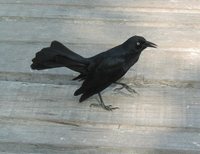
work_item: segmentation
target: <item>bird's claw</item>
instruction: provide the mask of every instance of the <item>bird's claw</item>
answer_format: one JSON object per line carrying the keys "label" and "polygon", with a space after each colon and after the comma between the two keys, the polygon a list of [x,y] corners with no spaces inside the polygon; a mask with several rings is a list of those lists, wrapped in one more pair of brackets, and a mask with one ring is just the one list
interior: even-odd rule
{"label": "bird's claw", "polygon": [[106,110],[109,111],[116,110],[114,109],[119,109],[119,107],[112,107],[112,105],[108,105],[96,104],[90,104],[90,107],[94,106],[95,107],[101,107]]}
{"label": "bird's claw", "polygon": [[106,105],[108,106],[103,106],[104,109],[110,111],[117,109],[119,109],[119,107],[112,107],[112,105]]}
{"label": "bird's claw", "polygon": [[138,94],[139,96],[139,93],[135,90],[129,86],[125,84],[121,84],[122,87],[116,88],[115,87],[114,91],[119,91],[123,89],[124,87],[128,92]]}
{"label": "bird's claw", "polygon": [[128,86],[124,88],[131,93],[139,94],[136,90]]}

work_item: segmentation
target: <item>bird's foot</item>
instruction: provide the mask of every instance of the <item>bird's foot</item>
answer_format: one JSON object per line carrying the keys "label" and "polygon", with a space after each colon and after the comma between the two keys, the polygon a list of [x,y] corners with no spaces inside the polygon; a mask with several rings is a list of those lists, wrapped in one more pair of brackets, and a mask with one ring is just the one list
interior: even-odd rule
{"label": "bird's foot", "polygon": [[119,107],[112,107],[112,105],[96,104],[90,104],[90,107],[101,107],[106,110],[109,111],[116,110],[114,109],[119,109]]}
{"label": "bird's foot", "polygon": [[112,105],[105,105],[101,95],[99,92],[98,95],[100,100],[100,104],[90,104],[90,107],[94,106],[97,107],[101,107],[106,110],[109,111],[116,110],[114,109],[119,109],[119,107],[112,107]]}
{"label": "bird's foot", "polygon": [[126,84],[124,83],[115,82],[115,84],[118,84],[122,86],[123,87],[115,88],[114,91],[119,91],[125,88],[128,92],[138,94],[139,96],[139,93],[135,90]]}
{"label": "bird's foot", "polygon": [[111,111],[117,109],[119,109],[119,107],[112,107],[112,105],[104,105],[106,106],[101,106],[106,110]]}

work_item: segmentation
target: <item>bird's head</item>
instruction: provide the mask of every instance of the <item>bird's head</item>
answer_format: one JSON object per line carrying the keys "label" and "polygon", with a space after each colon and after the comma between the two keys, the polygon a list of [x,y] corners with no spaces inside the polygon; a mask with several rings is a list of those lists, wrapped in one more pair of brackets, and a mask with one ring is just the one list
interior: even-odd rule
{"label": "bird's head", "polygon": [[157,45],[151,42],[147,41],[144,37],[138,36],[134,36],[130,38],[125,42],[124,41],[123,45],[127,50],[136,52],[140,52],[147,48],[147,47],[151,47],[156,48],[157,46]]}

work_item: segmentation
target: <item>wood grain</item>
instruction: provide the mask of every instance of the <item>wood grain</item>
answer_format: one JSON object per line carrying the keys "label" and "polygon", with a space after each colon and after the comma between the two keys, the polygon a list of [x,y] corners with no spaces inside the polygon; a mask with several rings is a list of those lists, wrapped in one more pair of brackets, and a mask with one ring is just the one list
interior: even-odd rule
{"label": "wood grain", "polygon": [[151,1],[145,0],[139,1],[141,0],[133,0],[135,1],[129,0],[122,0],[124,1],[118,0],[100,0],[102,1],[94,0],[93,1],[89,0],[80,1],[78,0],[50,0],[52,1],[46,0],[42,0],[44,1],[38,0],[33,0],[35,1],[29,0],[22,0],[18,1],[14,0],[10,0],[4,1],[6,0],[0,0],[0,3],[3,4],[8,4],[8,3],[16,5],[17,4],[24,4],[35,5],[33,4],[42,5],[72,5],[70,6],[78,5],[78,6],[82,5],[90,7],[96,7],[94,6],[105,7],[123,7],[127,8],[131,7],[140,8],[149,8],[154,9],[152,8],[173,9],[177,10],[180,9],[187,9],[191,11],[195,9],[199,10],[200,6],[199,2],[196,0],[175,0],[177,1],[168,0],[164,1],[160,0],[154,0],[153,2]]}
{"label": "wood grain", "polygon": [[[17,20],[13,19],[9,20],[4,20],[0,21],[0,28],[3,29],[1,33],[2,37],[1,37],[0,41],[18,41],[49,42],[53,40],[51,39],[61,40],[72,43],[100,44],[120,44],[128,38],[134,35],[142,35],[147,39],[158,44],[160,48],[195,48],[199,48],[198,40],[200,39],[200,35],[197,35],[200,33],[199,29],[191,28],[188,29],[175,27],[165,27],[145,26],[142,23],[138,25],[134,24],[130,24],[108,23],[93,21],[80,21],[53,19],[55,20],[41,19],[29,20],[21,18]],[[22,30],[21,27],[27,27]]]}
{"label": "wood grain", "polygon": [[154,127],[168,127],[193,128],[195,129],[200,127],[199,100],[200,100],[199,89],[191,88],[182,89],[180,88],[162,87],[149,85],[145,87],[135,89],[139,92],[139,96],[131,94],[125,91],[119,92],[114,92],[112,87],[108,88],[103,94],[106,104],[111,104],[120,107],[120,110],[113,112],[106,112],[100,108],[91,108],[88,106],[92,103],[98,103],[96,95],[84,103],[78,103],[78,97],[74,97],[73,93],[78,87],[78,85],[59,85],[13,82],[3,82],[2,80],[1,85],[2,88],[0,96],[1,107],[0,110],[0,115],[3,116],[16,118],[18,117],[34,119],[39,119],[43,118],[49,120],[53,120],[62,122],[76,121],[80,121],[80,123],[101,123],[106,127],[110,125],[116,127],[124,125],[124,127],[133,127],[136,125]]}
{"label": "wood grain", "polygon": [[114,7],[92,7],[77,5],[73,6],[61,5],[56,6],[54,5],[35,5],[31,4],[29,5],[21,3],[16,5],[10,4],[0,4],[0,11],[1,19],[9,19],[17,18],[15,19],[26,18],[34,18],[45,19],[43,18],[52,19],[81,20],[94,21],[98,21],[123,23],[139,25],[162,27],[170,27],[199,28],[199,23],[200,19],[198,18],[200,11],[191,13],[191,10],[183,12],[179,11],[175,12],[171,10],[168,12],[162,10],[158,10],[153,8],[135,8],[137,7],[132,8]]}
{"label": "wood grain", "polygon": [[[152,1],[144,0],[86,0],[82,1],[78,0],[19,0],[0,0],[0,103],[0,153],[5,154],[47,154],[64,153],[77,154],[81,153],[86,154],[112,153],[117,154],[123,153],[148,154],[167,154],[171,153],[180,154],[200,154],[200,149],[200,77],[200,67],[199,63],[200,57],[200,28],[200,4],[198,0],[156,0]],[[118,45],[133,35],[142,35],[148,40],[158,44],[158,50],[147,49],[142,55],[139,61],[128,73],[122,81],[127,83],[138,91],[140,95],[133,95],[124,90],[120,92],[114,92],[114,84],[103,92],[104,102],[121,108],[113,112],[107,112],[99,108],[89,108],[90,103],[98,103],[96,95],[82,103],[78,103],[79,97],[74,97],[73,92],[79,87],[80,83],[70,81],[76,73],[64,68],[44,71],[30,71],[30,63],[36,52],[42,48],[49,45],[52,40],[59,40],[71,49],[84,56],[88,57]]]}
{"label": "wood grain", "polygon": [[[113,112],[105,112],[101,109],[89,108],[88,102],[82,103],[77,103],[77,99],[72,96],[72,92],[77,86],[58,86],[49,84],[35,84],[15,82],[5,82],[1,81],[0,86],[2,87],[0,100],[1,104],[0,113],[0,143],[8,143],[7,148],[9,145],[11,150],[16,150],[13,146],[22,147],[27,147],[24,149],[29,150],[33,148],[37,145],[40,149],[52,151],[49,147],[54,146],[53,150],[61,148],[67,151],[78,149],[80,150],[102,148],[106,151],[112,147],[116,147],[112,150],[122,149],[122,151],[141,147],[149,149],[161,149],[190,151],[196,153],[199,149],[199,144],[200,140],[199,135],[200,120],[199,107],[199,90],[187,89],[161,88],[159,87],[138,89],[141,95],[136,97],[124,96],[126,94],[116,94],[110,91],[104,93],[104,99],[108,102],[121,108]],[[95,97],[89,100],[90,104],[96,102]]]}

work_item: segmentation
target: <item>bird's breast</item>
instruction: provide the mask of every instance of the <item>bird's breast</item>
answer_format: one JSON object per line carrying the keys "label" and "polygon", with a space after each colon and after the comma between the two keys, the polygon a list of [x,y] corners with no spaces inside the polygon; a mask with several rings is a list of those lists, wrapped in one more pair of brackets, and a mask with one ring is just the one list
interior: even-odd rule
{"label": "bird's breast", "polygon": [[126,61],[124,65],[124,68],[127,72],[130,68],[131,67],[139,60],[139,58],[140,54],[133,54],[135,55],[131,55],[127,56]]}

